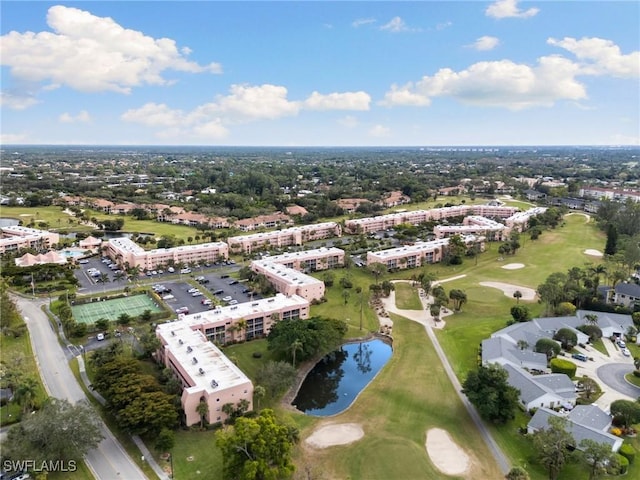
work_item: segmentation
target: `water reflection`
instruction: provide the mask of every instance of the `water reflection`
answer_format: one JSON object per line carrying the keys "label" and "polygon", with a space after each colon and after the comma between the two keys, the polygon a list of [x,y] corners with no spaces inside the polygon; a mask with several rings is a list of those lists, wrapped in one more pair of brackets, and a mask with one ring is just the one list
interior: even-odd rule
{"label": "water reflection", "polygon": [[370,341],[343,345],[337,350],[327,355],[314,366],[305,379],[293,403],[298,409],[308,414],[320,416],[334,415],[341,412],[350,406],[357,396],[368,384],[390,358],[392,351],[391,346],[381,340]]}

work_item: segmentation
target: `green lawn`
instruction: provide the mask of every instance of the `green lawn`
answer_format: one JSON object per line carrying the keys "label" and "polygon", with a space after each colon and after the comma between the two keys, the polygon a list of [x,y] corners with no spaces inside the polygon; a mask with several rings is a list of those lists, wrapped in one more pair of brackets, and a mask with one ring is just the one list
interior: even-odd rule
{"label": "green lawn", "polygon": [[399,309],[414,310],[422,310],[422,303],[418,294],[416,288],[406,283],[398,282],[394,284],[395,289],[396,305]]}

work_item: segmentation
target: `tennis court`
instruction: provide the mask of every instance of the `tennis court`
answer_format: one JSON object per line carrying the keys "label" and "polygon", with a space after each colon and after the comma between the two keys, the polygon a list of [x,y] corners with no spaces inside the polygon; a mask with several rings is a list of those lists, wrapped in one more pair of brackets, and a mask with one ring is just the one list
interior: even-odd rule
{"label": "tennis court", "polygon": [[153,313],[164,311],[148,296],[143,294],[133,296],[89,303],[72,307],[73,316],[78,323],[82,323],[91,324],[102,318],[112,321],[117,320],[119,316],[125,313],[132,317],[140,316],[145,310],[149,310]]}

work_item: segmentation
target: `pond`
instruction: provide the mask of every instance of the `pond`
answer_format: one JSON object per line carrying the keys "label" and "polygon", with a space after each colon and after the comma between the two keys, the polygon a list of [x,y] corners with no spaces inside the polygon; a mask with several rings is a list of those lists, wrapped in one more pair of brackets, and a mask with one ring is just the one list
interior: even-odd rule
{"label": "pond", "polygon": [[370,341],[346,344],[326,356],[315,365],[305,378],[293,403],[297,409],[310,415],[319,416],[326,416],[338,414],[347,409],[355,400],[358,395],[370,382],[388,361],[392,354],[392,347],[383,340],[376,339]]}
{"label": "pond", "polygon": [[19,220],[12,218],[0,218],[0,228],[5,227],[11,226],[15,226],[19,224]]}

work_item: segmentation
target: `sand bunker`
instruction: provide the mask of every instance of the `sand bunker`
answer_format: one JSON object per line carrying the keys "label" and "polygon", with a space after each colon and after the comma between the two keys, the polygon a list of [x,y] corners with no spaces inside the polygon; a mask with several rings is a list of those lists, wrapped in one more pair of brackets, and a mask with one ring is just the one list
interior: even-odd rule
{"label": "sand bunker", "polygon": [[350,423],[348,424],[333,424],[324,426],[315,431],[305,440],[307,444],[317,448],[325,448],[338,445],[347,445],[360,439],[364,436],[364,432],[360,424]]}
{"label": "sand bunker", "polygon": [[466,472],[469,467],[469,458],[465,452],[453,441],[447,431],[437,428],[428,430],[426,438],[426,446],[427,452],[433,464],[442,472],[450,476],[460,475]]}
{"label": "sand bunker", "polygon": [[603,253],[597,250],[593,249],[588,249],[583,252],[587,255],[601,257],[603,256]]}
{"label": "sand bunker", "polygon": [[520,286],[497,282],[480,282],[480,286],[485,286],[502,290],[505,295],[512,298],[515,291],[520,291],[522,294],[521,300],[534,300],[536,296],[536,291],[530,288]]}
{"label": "sand bunker", "polygon": [[501,268],[505,269],[510,270],[520,269],[525,267],[525,265],[521,263],[512,263],[502,266]]}

